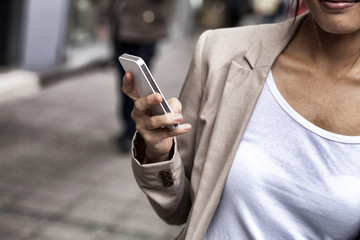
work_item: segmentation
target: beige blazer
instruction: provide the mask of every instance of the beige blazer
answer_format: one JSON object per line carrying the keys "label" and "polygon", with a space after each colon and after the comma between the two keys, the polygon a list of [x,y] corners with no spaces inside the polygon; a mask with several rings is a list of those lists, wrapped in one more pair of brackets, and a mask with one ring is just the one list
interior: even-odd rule
{"label": "beige blazer", "polygon": [[184,121],[192,124],[192,131],[176,138],[173,158],[167,162],[145,165],[140,164],[141,159],[142,139],[137,135],[134,142],[136,149],[133,154],[132,164],[135,177],[140,187],[144,191],[153,207],[160,217],[170,224],[179,224],[186,223],[184,229],[178,239],[186,239],[193,240],[202,239],[218,205],[224,185],[243,134],[263,87],[266,77],[278,55],[284,50],[306,15],[299,17],[291,29],[292,20],[277,24],[250,26],[235,28],[212,30],[203,33],[197,44],[189,72],[179,98],[183,105]]}

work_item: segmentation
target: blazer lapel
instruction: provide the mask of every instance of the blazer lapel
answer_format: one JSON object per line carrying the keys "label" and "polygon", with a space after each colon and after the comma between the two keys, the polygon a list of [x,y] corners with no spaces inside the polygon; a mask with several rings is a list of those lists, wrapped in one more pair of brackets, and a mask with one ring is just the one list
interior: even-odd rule
{"label": "blazer lapel", "polygon": [[188,236],[194,235],[190,239],[200,239],[206,230],[202,227],[198,228],[192,222],[196,222],[197,226],[202,226],[207,227],[215,211],[217,206],[237,149],[251,114],[263,85],[264,80],[254,81],[254,79],[263,79],[264,71],[258,72],[251,69],[242,67],[237,62],[232,62],[230,66],[221,101],[215,122],[204,166],[203,166],[201,178],[198,192],[192,209],[190,224],[188,226]]}
{"label": "blazer lapel", "polygon": [[[237,149],[248,122],[255,107],[258,98],[263,88],[266,77],[271,69],[271,67],[278,56],[288,44],[301,23],[305,18],[305,14],[296,21],[292,31],[282,36],[280,33],[285,31],[278,31],[279,35],[271,33],[264,33],[264,39],[250,46],[244,55],[247,65],[242,60],[242,66],[235,58],[229,68],[221,101],[214,126],[212,137],[209,148],[212,154],[208,155],[206,163],[217,165],[216,162],[223,162],[219,159],[226,159],[221,172],[216,168],[214,172],[208,171],[212,174],[219,174],[219,177],[226,179]],[[292,20],[283,23],[279,28],[288,28]],[[214,184],[225,184],[218,181]],[[208,170],[204,168],[204,173]]]}

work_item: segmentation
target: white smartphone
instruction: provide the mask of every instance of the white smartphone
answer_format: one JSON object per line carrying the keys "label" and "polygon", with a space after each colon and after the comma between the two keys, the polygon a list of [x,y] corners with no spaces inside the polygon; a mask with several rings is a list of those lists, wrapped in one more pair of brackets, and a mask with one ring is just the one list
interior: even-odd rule
{"label": "white smartphone", "polygon": [[[132,55],[127,54],[123,54],[119,57],[119,61],[126,72],[131,72],[133,77],[135,87],[140,97],[144,97],[153,93],[159,93],[163,98],[162,102],[158,105],[153,106],[150,110],[152,115],[160,115],[169,113],[173,113],[167,102],[145,62],[144,62],[142,58]],[[176,129],[178,126],[178,124],[173,124],[175,125],[165,126],[170,129]]]}

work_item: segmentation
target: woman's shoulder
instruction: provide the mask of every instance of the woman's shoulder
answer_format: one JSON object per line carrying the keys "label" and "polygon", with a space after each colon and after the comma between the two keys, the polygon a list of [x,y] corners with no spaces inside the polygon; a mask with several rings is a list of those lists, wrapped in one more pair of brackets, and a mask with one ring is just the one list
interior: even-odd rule
{"label": "woman's shoulder", "polygon": [[289,28],[289,21],[284,21],[284,22],[268,24],[262,24],[250,25],[228,28],[223,28],[212,30],[207,31],[208,37],[214,40],[219,39],[224,40],[225,38],[228,40],[233,40],[237,41],[240,39],[243,41],[249,41],[260,40],[264,36],[271,36],[278,37],[278,36],[286,33]]}
{"label": "woman's shoulder", "polygon": [[246,54],[253,57],[254,59],[261,57],[265,54],[281,51],[291,38],[297,28],[299,20],[303,19],[303,16],[295,21],[291,19],[278,23],[252,25],[229,28],[214,29],[205,31],[201,36],[197,48],[201,50],[203,59],[207,62],[227,62],[234,59],[243,59],[242,56]]}
{"label": "woman's shoulder", "polygon": [[244,26],[229,28],[213,29],[215,30],[208,30],[201,34],[199,41],[204,59],[210,60],[216,58],[218,61],[220,57],[224,62],[235,57],[234,55],[239,56],[245,53],[253,45],[265,46],[269,43],[274,43],[272,42],[281,40],[283,35],[285,36],[287,29],[285,22],[273,24],[264,24]]}

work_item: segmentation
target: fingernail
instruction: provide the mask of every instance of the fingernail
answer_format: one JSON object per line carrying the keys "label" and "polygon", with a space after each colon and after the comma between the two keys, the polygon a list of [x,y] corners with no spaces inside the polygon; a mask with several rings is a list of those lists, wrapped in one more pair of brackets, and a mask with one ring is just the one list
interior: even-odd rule
{"label": "fingernail", "polygon": [[188,131],[192,129],[190,128],[192,128],[190,124],[184,124],[183,126],[185,131]]}
{"label": "fingernail", "polygon": [[158,94],[154,94],[153,97],[153,102],[155,103],[159,103],[161,100],[161,96]]}
{"label": "fingernail", "polygon": [[174,116],[174,120],[176,123],[180,123],[183,119],[182,115],[180,114]]}

